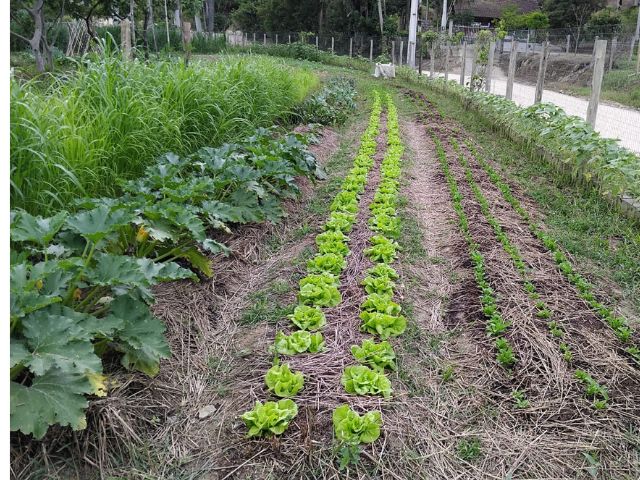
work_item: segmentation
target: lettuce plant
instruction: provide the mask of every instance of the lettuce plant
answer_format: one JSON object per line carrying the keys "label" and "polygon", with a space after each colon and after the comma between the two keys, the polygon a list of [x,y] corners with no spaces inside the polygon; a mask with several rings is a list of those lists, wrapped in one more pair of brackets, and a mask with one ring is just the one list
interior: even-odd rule
{"label": "lettuce plant", "polygon": [[377,263],[374,267],[370,268],[366,272],[367,276],[374,277],[385,277],[390,279],[395,280],[399,278],[399,276],[395,269],[389,265],[385,263]]}
{"label": "lettuce plant", "polygon": [[606,388],[602,386],[595,380],[585,370],[576,370],[575,377],[583,383],[585,387],[585,392],[593,401],[593,406],[597,409],[606,409],[609,396]]}
{"label": "lettuce plant", "polygon": [[336,211],[331,214],[327,222],[325,223],[324,228],[326,230],[340,231],[343,233],[349,233],[352,229],[353,224],[355,220],[355,214],[343,212]]}
{"label": "lettuce plant", "polygon": [[382,213],[379,213],[372,217],[369,221],[371,229],[381,234],[391,238],[398,238],[400,235],[400,222],[399,218]]}
{"label": "lettuce plant", "polygon": [[346,262],[343,256],[335,253],[326,253],[324,254],[320,254],[311,259],[307,263],[307,271],[314,273],[328,273],[338,276],[346,266]]}
{"label": "lettuce plant", "polygon": [[326,319],[322,310],[318,307],[303,305],[297,305],[292,315],[289,315],[290,320],[299,328],[302,330],[313,331],[320,329],[326,324]]}
{"label": "lettuce plant", "polygon": [[395,241],[387,239],[385,236],[377,235],[370,238],[372,246],[364,250],[364,254],[371,260],[375,262],[390,263],[396,258],[397,254],[398,245]]}
{"label": "lettuce plant", "polygon": [[337,440],[343,443],[350,444],[371,443],[379,438],[382,421],[380,411],[374,411],[368,412],[361,416],[350,408],[346,403],[334,409],[333,418],[334,432]]}
{"label": "lettuce plant", "polygon": [[388,341],[384,341],[377,343],[373,340],[369,339],[365,339],[361,346],[353,345],[351,349],[352,354],[359,363],[370,366],[372,369],[382,371],[386,368],[396,371],[395,353],[391,345]]}
{"label": "lettuce plant", "polygon": [[277,402],[270,402],[262,403],[257,400],[254,409],[245,413],[241,416],[249,430],[247,436],[249,437],[260,436],[281,435],[286,429],[292,419],[296,417],[298,410],[297,404],[289,399],[284,399]]}
{"label": "lettuce plant", "polygon": [[280,331],[276,334],[274,346],[275,351],[279,354],[288,355],[293,355],[306,352],[315,353],[322,351],[324,348],[324,340],[321,333],[311,333],[305,330],[301,330],[292,333],[291,335],[286,335]]}
{"label": "lettuce plant", "polygon": [[304,378],[302,372],[291,372],[290,367],[286,364],[282,365],[274,365],[268,370],[265,376],[265,382],[269,390],[279,397],[291,397],[296,395],[304,386]]}
{"label": "lettuce plant", "polygon": [[347,245],[349,238],[340,231],[327,231],[318,235],[316,238],[316,243],[320,254],[331,253],[337,254],[346,257],[349,253],[349,249]]}
{"label": "lettuce plant", "polygon": [[360,365],[355,366],[350,366],[345,368],[341,380],[341,382],[347,392],[348,393],[360,395],[382,395],[386,398],[390,397],[392,390],[390,381],[383,373],[373,370],[366,366]]}
{"label": "lettuce plant", "polygon": [[370,293],[360,307],[364,311],[384,313],[390,315],[399,315],[401,311],[400,305],[392,301],[389,295],[374,293]]}
{"label": "lettuce plant", "polygon": [[406,319],[402,316],[397,316],[374,312],[365,312],[360,312],[360,317],[363,321],[361,326],[361,330],[370,333],[379,335],[382,339],[386,339],[401,335],[406,330]]}
{"label": "lettuce plant", "polygon": [[390,298],[393,294],[393,290],[395,286],[393,281],[386,277],[366,277],[362,280],[361,285],[365,286],[365,291],[369,294],[376,294],[380,296],[386,296]]}
{"label": "lettuce plant", "polygon": [[342,298],[337,286],[337,279],[334,275],[323,273],[325,274],[311,274],[301,279],[300,284],[299,299],[302,304],[324,307],[332,307],[337,305],[341,302]]}

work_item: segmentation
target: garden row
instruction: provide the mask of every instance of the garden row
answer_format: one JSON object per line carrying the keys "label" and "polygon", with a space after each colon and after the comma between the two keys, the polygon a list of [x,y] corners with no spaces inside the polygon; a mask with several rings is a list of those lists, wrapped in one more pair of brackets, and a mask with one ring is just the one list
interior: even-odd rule
{"label": "garden row", "polygon": [[[500,242],[504,250],[509,256],[520,277],[525,292],[535,306],[537,319],[546,321],[548,331],[552,338],[558,342],[558,348],[564,360],[571,366],[573,361],[573,356],[565,330],[559,321],[554,320],[554,314],[549,307],[542,299],[535,285],[530,278],[529,270],[521,253],[517,246],[513,244],[503,227],[491,212],[488,200],[475,180],[468,161],[455,140],[451,138],[451,143],[458,154],[458,159],[464,170],[466,181],[480,207],[482,214],[493,230],[496,240]],[[598,409],[606,408],[609,397],[606,389],[593,379],[590,373],[582,369],[575,369],[575,377],[583,383],[585,388],[585,394],[593,400],[593,406]]]}
{"label": "garden row", "polygon": [[[373,165],[380,122],[381,102],[376,92],[369,125],[363,136],[353,167],[331,205],[331,213],[322,233],[315,238],[319,253],[307,263],[308,275],[300,281],[299,302],[290,318],[293,325],[299,329],[288,335],[277,332],[274,348],[275,353],[274,366],[267,372],[265,379],[268,390],[277,396],[287,398],[278,402],[256,402],[255,408],[242,416],[249,429],[249,436],[281,434],[297,413],[297,405],[289,398],[294,396],[304,387],[304,373],[292,372],[288,364],[281,364],[279,355],[294,355],[300,353],[316,353],[324,348],[322,333],[313,331],[322,329],[326,322],[322,308],[335,307],[342,302],[339,286],[340,275],[346,267],[350,252],[348,235],[354,226],[359,208],[359,198],[364,191],[368,175]],[[396,211],[400,170],[400,160],[403,150],[399,135],[397,113],[389,97],[387,101],[388,149],[380,167],[381,180],[370,205],[369,227],[371,231],[370,246],[363,253],[374,263],[361,283],[367,295],[360,308],[361,331],[381,337],[381,343],[369,338],[351,348],[351,353],[359,364],[345,367],[341,382],[348,394],[391,396],[391,384],[384,372],[386,368],[395,369],[395,353],[387,338],[403,333],[407,322],[400,314],[400,306],[393,301],[394,280],[399,277],[391,265],[396,256],[398,246],[394,239],[399,235],[399,221]],[[370,411],[361,416],[345,403],[334,410],[333,417],[336,440],[344,447],[357,448],[358,444],[373,442],[380,435],[381,417],[380,411]]]}
{"label": "garden row", "polygon": [[[282,201],[299,193],[295,177],[324,178],[324,173],[307,147],[307,137],[296,134],[277,137],[274,130],[259,129],[243,141],[214,148],[206,147],[189,156],[165,154],[148,167],[140,178],[121,183],[122,194],[117,198],[80,199],[75,212],[60,211],[51,217],[43,218],[21,210],[11,211],[11,373],[11,429],[42,438],[53,423],[82,430],[89,397],[107,395],[105,370],[114,368],[109,359],[118,358],[123,366],[153,376],[158,372],[160,359],[170,356],[162,322],[151,314],[149,306],[153,301],[152,286],[162,282],[213,276],[209,255],[227,251],[227,246],[215,239],[215,231],[229,231],[232,226],[244,223],[279,220],[283,215]],[[347,82],[339,88],[351,87],[351,102],[339,108],[353,107],[353,85]]]}

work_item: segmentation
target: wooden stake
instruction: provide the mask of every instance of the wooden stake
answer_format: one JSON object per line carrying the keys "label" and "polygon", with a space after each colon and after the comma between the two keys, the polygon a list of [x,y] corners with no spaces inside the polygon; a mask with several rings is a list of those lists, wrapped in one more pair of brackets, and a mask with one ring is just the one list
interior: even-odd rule
{"label": "wooden stake", "polygon": [[519,45],[517,41],[513,40],[512,43],[510,55],[509,60],[508,74],[506,90],[506,98],[511,100],[513,92],[513,86],[516,68],[517,52]]}
{"label": "wooden stake", "polygon": [[586,120],[591,126],[595,128],[597,113],[599,102],[604,71],[607,42],[606,40],[597,40],[594,47],[594,65],[592,81],[592,89],[587,111],[587,116]]}
{"label": "wooden stake", "polygon": [[546,40],[543,45],[543,50],[541,54],[538,73],[535,95],[534,103],[540,103],[542,99],[544,84],[544,79],[546,72],[547,64],[549,53],[549,42],[550,41]]}

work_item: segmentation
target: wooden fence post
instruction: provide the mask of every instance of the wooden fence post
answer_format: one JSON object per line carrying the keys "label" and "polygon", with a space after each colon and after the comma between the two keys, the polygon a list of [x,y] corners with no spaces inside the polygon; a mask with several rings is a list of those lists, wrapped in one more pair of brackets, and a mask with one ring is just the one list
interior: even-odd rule
{"label": "wooden fence post", "polygon": [[127,19],[123,19],[120,25],[121,29],[121,48],[124,60],[129,60],[132,58],[131,37],[131,22]]}
{"label": "wooden fence post", "polygon": [[466,69],[466,55],[467,45],[466,41],[463,42],[462,53],[462,61],[460,79],[460,85],[464,86],[465,77]]}
{"label": "wooden fence post", "polygon": [[401,41],[400,45],[399,60],[399,66],[402,66],[403,62],[403,55],[404,45],[404,41]]}
{"label": "wooden fence post", "polygon": [[334,38],[332,35],[331,40],[331,52],[333,55],[334,51]]}
{"label": "wooden fence post", "polygon": [[315,45],[318,50],[319,47],[319,43],[318,36],[316,36],[315,39]]}
{"label": "wooden fence post", "polygon": [[289,33],[288,38],[288,43],[291,44],[291,36]]}
{"label": "wooden fence post", "polygon": [[253,36],[253,43],[257,42],[256,41],[256,34],[254,31]]}
{"label": "wooden fence post", "polygon": [[266,33],[264,33],[263,36],[263,45],[266,46]]}
{"label": "wooden fence post", "polygon": [[[444,74],[445,81],[448,81],[449,69],[449,65],[450,45],[448,39],[445,46],[446,50],[445,57],[445,76]],[[452,20],[450,23],[450,32],[452,29]]]}
{"label": "wooden fence post", "polygon": [[614,37],[611,44],[611,48],[610,52],[608,70],[611,71],[614,63],[614,59],[617,48],[617,37]]}
{"label": "wooden fence post", "polygon": [[352,57],[353,55],[353,39],[354,38],[350,37],[349,52],[349,57]]}
{"label": "wooden fence post", "polygon": [[435,41],[432,41],[430,51],[430,77],[434,79],[435,73]]}
{"label": "wooden fence post", "polygon": [[635,35],[633,38],[632,36],[631,43],[629,53],[628,61],[631,62],[633,58],[634,47],[636,39]]}
{"label": "wooden fence post", "polygon": [[569,33],[566,37],[566,48],[565,53],[567,53],[568,54],[570,50],[570,42],[571,36]]}
{"label": "wooden fence post", "polygon": [[373,50],[374,40],[372,39],[370,39],[370,53],[369,58],[372,63],[373,60]]}
{"label": "wooden fence post", "polygon": [[594,47],[594,65],[592,81],[592,89],[587,111],[587,116],[586,121],[593,127],[595,127],[597,113],[599,102],[602,83],[604,72],[607,43],[607,40],[597,40]]}
{"label": "wooden fence post", "polygon": [[513,91],[513,86],[515,74],[516,66],[517,54],[517,50],[519,45],[517,41],[513,40],[511,46],[509,61],[508,74],[506,89],[506,98],[510,100],[512,99]]}
{"label": "wooden fence post", "polygon": [[535,95],[534,103],[540,103],[542,99],[544,84],[544,79],[546,72],[547,64],[549,53],[549,41],[545,40],[541,54],[538,73]]}
{"label": "wooden fence post", "polygon": [[185,62],[188,64],[190,58],[191,48],[191,22],[182,21],[182,39],[183,47],[185,54]]}
{"label": "wooden fence post", "polygon": [[486,72],[485,91],[491,93],[491,83],[493,71],[493,67],[495,50],[495,46],[496,46],[495,42],[490,42],[489,46],[488,61]]}
{"label": "wooden fence post", "polygon": [[275,44],[278,45],[278,34],[275,34]]}

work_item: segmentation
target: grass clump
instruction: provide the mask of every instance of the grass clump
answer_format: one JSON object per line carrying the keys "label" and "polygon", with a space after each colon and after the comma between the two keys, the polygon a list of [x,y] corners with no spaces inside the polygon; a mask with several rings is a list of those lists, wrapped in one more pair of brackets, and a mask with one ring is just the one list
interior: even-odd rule
{"label": "grass clump", "polygon": [[191,63],[190,67],[179,61],[167,60],[149,63],[124,62],[117,53],[107,50],[104,56],[92,58],[78,64],[77,70],[68,76],[56,78],[46,89],[40,83],[11,80],[10,112],[11,132],[11,200],[13,208],[23,208],[32,213],[49,214],[59,208],[68,208],[78,196],[112,196],[119,192],[119,181],[138,177],[157,156],[169,151],[179,154],[190,153],[203,146],[215,146],[253,132],[256,127],[269,126],[279,120],[293,119],[297,107],[318,83],[317,77],[308,70],[287,66],[281,61],[268,58],[225,57],[212,64]]}

